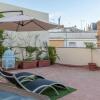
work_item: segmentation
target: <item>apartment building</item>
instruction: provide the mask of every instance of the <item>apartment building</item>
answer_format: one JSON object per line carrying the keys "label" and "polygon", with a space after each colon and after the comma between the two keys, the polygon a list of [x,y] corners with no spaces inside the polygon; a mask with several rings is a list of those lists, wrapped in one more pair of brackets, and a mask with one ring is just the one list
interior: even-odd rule
{"label": "apartment building", "polygon": [[49,44],[50,46],[61,47],[85,47],[85,42],[91,42],[95,44],[97,44],[97,40],[96,35],[97,31],[92,31],[94,30],[90,31],[86,31],[88,32],[80,30],[74,27],[70,27],[68,28],[63,29],[59,30],[61,29],[57,30],[58,29],[50,31]]}

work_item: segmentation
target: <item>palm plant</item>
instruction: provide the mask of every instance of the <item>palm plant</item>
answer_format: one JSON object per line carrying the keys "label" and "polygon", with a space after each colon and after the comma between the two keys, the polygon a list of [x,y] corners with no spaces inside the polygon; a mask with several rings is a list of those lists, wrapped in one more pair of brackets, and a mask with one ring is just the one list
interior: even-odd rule
{"label": "palm plant", "polygon": [[37,47],[27,46],[26,49],[26,53],[27,51],[29,55],[27,59],[28,60],[32,60],[32,55],[37,49]]}
{"label": "palm plant", "polygon": [[47,42],[43,42],[44,47],[48,54],[47,56],[50,61],[51,64],[54,64],[55,63],[57,58],[60,59],[56,52],[56,48],[54,47],[52,47],[48,46]]}

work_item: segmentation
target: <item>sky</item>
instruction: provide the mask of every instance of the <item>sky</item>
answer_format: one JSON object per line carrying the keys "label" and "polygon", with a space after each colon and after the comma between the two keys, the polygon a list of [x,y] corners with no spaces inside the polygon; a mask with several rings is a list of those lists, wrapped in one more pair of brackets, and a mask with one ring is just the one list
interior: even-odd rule
{"label": "sky", "polygon": [[61,24],[63,24],[68,27],[71,26],[75,26],[75,25],[79,28],[83,28],[89,24],[93,22],[98,22],[96,21],[100,20],[100,0],[0,0],[0,2],[11,4],[31,9],[45,12],[49,13],[49,17],[51,22],[55,22],[56,24],[58,21],[58,19],[61,15]]}

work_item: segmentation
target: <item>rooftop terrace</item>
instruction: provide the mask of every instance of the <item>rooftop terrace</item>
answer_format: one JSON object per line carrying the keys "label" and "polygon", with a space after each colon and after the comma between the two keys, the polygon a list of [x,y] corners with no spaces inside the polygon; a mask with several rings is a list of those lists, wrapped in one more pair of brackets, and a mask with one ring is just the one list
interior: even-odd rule
{"label": "rooftop terrace", "polygon": [[89,71],[87,68],[83,67],[68,67],[60,65],[52,65],[54,66],[44,67],[36,68],[32,69],[16,70],[10,71],[13,72],[18,72],[25,71],[30,72],[41,75],[51,80],[52,80],[63,83],[64,85],[72,87],[77,89],[78,90],[74,92],[68,95],[67,95],[60,99],[58,100],[100,100],[100,79],[99,75],[100,77],[100,73],[99,69],[98,71]]}

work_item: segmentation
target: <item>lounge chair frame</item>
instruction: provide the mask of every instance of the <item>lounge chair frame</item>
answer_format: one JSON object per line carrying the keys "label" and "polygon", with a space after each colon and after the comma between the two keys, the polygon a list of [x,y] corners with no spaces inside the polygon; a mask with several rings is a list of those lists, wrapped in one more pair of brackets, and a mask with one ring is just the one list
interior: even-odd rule
{"label": "lounge chair frame", "polygon": [[[16,74],[9,73],[4,71],[2,71],[2,70],[0,71],[1,75],[5,78],[12,83],[15,84],[17,87],[25,89],[27,91],[29,92],[39,93],[39,94],[43,93],[46,89],[50,87],[51,89],[53,89],[53,91],[55,91],[56,94],[59,95],[59,93],[57,90],[54,86],[61,87],[61,88],[67,88],[64,85],[61,84],[56,82],[54,82],[52,81],[52,83],[46,85],[46,84],[43,84],[39,86],[36,89],[33,90],[29,90],[29,89],[25,87],[19,79],[21,79],[21,78],[26,78],[26,77],[29,77],[27,75],[24,75],[19,77],[16,77]],[[47,80],[43,78],[37,80],[42,80],[43,79],[47,81],[50,81],[51,82],[50,80]],[[10,79],[13,79],[14,80],[14,82],[11,81]],[[31,82],[32,80],[28,81],[28,82]],[[36,80],[33,80],[33,81],[36,81]],[[37,91],[40,90],[39,92]],[[27,73],[26,71],[25,73]],[[8,76],[7,74],[9,74]],[[39,76],[39,75],[36,75]],[[4,74],[4,73],[6,73]],[[35,75],[33,74],[33,75]],[[8,79],[8,78],[10,78]],[[18,73],[17,73],[18,74]],[[31,74],[31,73],[30,73]],[[6,74],[6,75],[5,74]],[[41,76],[40,76],[41,77]],[[41,90],[40,89],[41,89]]]}

